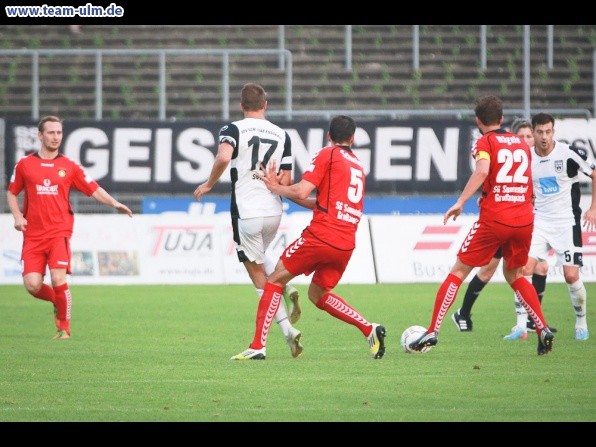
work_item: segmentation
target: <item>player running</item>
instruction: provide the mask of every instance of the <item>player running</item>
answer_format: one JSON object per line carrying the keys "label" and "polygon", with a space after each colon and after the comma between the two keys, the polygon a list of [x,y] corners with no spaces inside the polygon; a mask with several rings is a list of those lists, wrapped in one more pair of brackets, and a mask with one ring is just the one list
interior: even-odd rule
{"label": "player running", "polygon": [[479,217],[470,230],[460,248],[455,264],[437,292],[431,322],[425,334],[410,344],[410,349],[418,351],[437,344],[439,331],[444,318],[457,296],[458,291],[463,281],[474,268],[488,264],[498,248],[502,247],[504,276],[535,323],[538,337],[538,355],[544,355],[551,351],[554,338],[545,321],[536,290],[524,276],[522,270],[527,261],[534,223],[534,213],[532,201],[533,192],[530,153],[528,145],[517,135],[501,128],[504,120],[502,100],[495,96],[487,96],[479,99],[475,108],[475,121],[482,135],[472,146],[472,155],[475,160],[475,169],[457,201],[444,215],[444,225],[452,217],[456,219],[461,213],[465,204],[482,185]]}

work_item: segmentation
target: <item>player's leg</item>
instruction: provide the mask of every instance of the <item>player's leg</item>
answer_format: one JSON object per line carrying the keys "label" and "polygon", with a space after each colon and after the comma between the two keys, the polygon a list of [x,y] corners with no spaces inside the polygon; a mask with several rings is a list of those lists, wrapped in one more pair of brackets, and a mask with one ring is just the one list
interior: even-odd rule
{"label": "player's leg", "polygon": [[471,310],[480,293],[493,276],[497,268],[501,258],[500,249],[487,265],[481,267],[469,283],[465,293],[462,305],[452,316],[452,319],[456,325],[459,331],[465,332],[468,331],[472,331],[473,325],[471,318]]}
{"label": "player's leg", "polygon": [[31,294],[35,298],[53,303],[55,299],[55,295],[52,287],[47,284],[43,283],[43,274],[36,272],[32,272],[23,276],[23,282],[27,292]]}
{"label": "player's leg", "polygon": [[571,302],[576,316],[575,331],[575,338],[578,340],[587,340],[589,337],[586,316],[587,293],[580,275],[580,268],[583,266],[582,257],[583,252],[581,230],[581,225],[578,223],[571,227],[561,229],[561,231],[557,233],[553,230],[552,244],[557,256],[558,262],[563,265],[563,272],[569,292]]}
{"label": "player's leg", "polygon": [[41,300],[51,302],[53,306],[54,321],[57,331],[59,326],[55,302],[56,299],[54,289],[43,281],[47,266],[48,260],[47,255],[50,245],[49,241],[37,241],[34,243],[26,240],[23,245],[22,257],[23,273],[23,283],[28,293]]}
{"label": "player's leg", "polygon": [[579,266],[563,266],[563,270],[569,293],[571,302],[576,316],[575,329],[575,338],[578,340],[587,340],[589,337],[589,333],[587,325],[586,314],[587,292],[584,284],[580,276]]}
{"label": "player's leg", "polygon": [[[283,287],[295,276],[288,272],[282,263],[278,262],[274,271],[263,287],[263,291],[259,300],[256,316],[254,337],[248,349],[236,355],[231,357],[231,360],[247,360],[251,359],[258,360],[266,358],[266,343],[270,326],[277,312],[282,300]],[[240,260],[240,251],[243,251],[240,246],[239,257]]]}
{"label": "player's leg", "polygon": [[[533,320],[529,316],[527,311],[516,293],[513,294],[516,317],[516,324],[511,328],[511,333],[504,337],[505,340],[513,340],[526,339],[528,330],[528,321],[532,321],[532,327],[535,328]],[[528,257],[528,261],[522,270],[522,273],[528,281],[531,281],[531,276],[538,261],[532,257]]]}
{"label": "player's leg", "polygon": [[[300,356],[304,348],[300,341],[302,333],[292,325],[299,319],[301,310],[298,301],[298,291],[287,283],[283,290],[283,294],[284,300],[281,301],[274,318],[280,328],[293,357]],[[279,261],[279,255],[274,255],[270,249],[271,244],[275,240],[281,221],[281,216],[271,216],[263,218],[263,227],[262,231],[263,245],[265,250],[264,257],[264,270],[267,277],[274,271],[276,266]],[[290,299],[290,293],[297,306],[293,305],[290,311],[286,304],[286,299]],[[294,302],[288,301],[292,304]]]}
{"label": "player's leg", "polygon": [[67,238],[59,237],[51,240],[51,244],[48,256],[48,264],[50,271],[52,284],[55,295],[56,318],[58,322],[57,334],[53,338],[62,340],[70,338],[71,332],[72,298],[71,292],[67,283],[67,274],[71,274],[71,255],[70,242]]}
{"label": "player's leg", "polygon": [[22,256],[21,256],[23,268],[23,282],[27,292],[34,297],[45,301],[54,302],[54,291],[49,285],[44,283],[43,280],[45,274],[48,261],[47,256],[49,245],[46,241],[37,241],[33,242],[25,240],[23,246]]}
{"label": "player's leg", "polygon": [[278,263],[278,266],[272,274],[272,279],[275,275],[275,282],[268,281],[265,285],[262,295],[259,301],[256,315],[255,328],[253,339],[248,349],[236,355],[231,357],[231,360],[264,360],[266,357],[266,345],[269,329],[279,306],[282,300],[282,293],[284,285],[295,276],[286,271],[282,263]]}
{"label": "player's leg", "polygon": [[[281,216],[270,216],[246,219],[232,219],[238,258],[243,264],[254,285],[258,298],[262,297],[268,274],[273,271],[277,260],[268,252],[268,248],[274,239],[281,220]],[[300,342],[301,333],[291,325],[283,301],[278,307],[274,319],[280,328],[285,340],[289,344],[293,358],[297,357],[302,353],[303,347]]]}
{"label": "player's leg", "polygon": [[301,315],[301,304],[299,300],[299,291],[292,284],[287,284],[284,288],[283,295],[286,308],[289,315],[289,319],[292,324],[296,323],[300,319]]}
{"label": "player's leg", "polygon": [[[544,355],[551,351],[554,338],[553,334],[548,328],[536,291],[524,274],[528,273],[528,263],[532,258],[528,258],[528,252],[530,248],[530,241],[533,241],[532,225],[524,228],[511,229],[511,234],[508,240],[503,246],[503,272],[506,280],[513,290],[516,297],[535,323],[538,340],[538,355]],[[525,330],[525,317],[522,324]],[[530,263],[532,270],[535,266]]]}
{"label": "player's leg", "polygon": [[532,282],[537,292],[540,302],[542,303],[545,291],[546,285],[546,279],[548,274],[549,266],[548,261],[542,260],[537,263],[534,269],[534,272],[532,276]]}
{"label": "player's leg", "polygon": [[438,334],[444,318],[447,312],[455,300],[460,287],[463,281],[472,270],[473,266],[464,264],[458,255],[455,263],[450,272],[440,286],[436,295],[430,324],[425,334],[413,342],[409,344],[410,349],[417,351],[421,351],[425,348],[435,346],[438,341]]}
{"label": "player's leg", "polygon": [[409,344],[410,350],[420,351],[427,347],[436,345],[438,341],[438,336],[442,323],[447,312],[455,300],[462,283],[475,266],[483,266],[489,263],[501,245],[500,240],[489,223],[477,221],[472,227],[466,237],[466,245],[460,248],[455,262],[450,272],[437,290],[430,324],[426,332],[417,340]]}
{"label": "player's leg", "polygon": [[440,286],[436,294],[431,321],[426,333],[418,340],[410,344],[410,349],[419,350],[428,345],[433,345],[437,343],[437,339],[444,317],[456,298],[462,283],[475,266],[484,266],[490,263],[498,251],[500,245],[499,240],[494,234],[494,230],[487,223],[476,222],[466,236],[467,245],[461,246],[454,264],[450,272]]}
{"label": "player's leg", "polygon": [[[539,300],[541,304],[544,296],[546,285],[546,280],[549,268],[549,263],[545,260],[537,262],[534,272],[531,279],[532,284],[536,290]],[[534,322],[528,317],[526,324],[528,331],[535,332],[535,327]],[[551,325],[548,326],[552,333],[556,333],[557,329]]]}
{"label": "player's leg", "polygon": [[343,298],[331,291],[337,285],[343,274],[351,256],[349,252],[335,250],[327,246],[325,251],[320,258],[331,260],[325,265],[318,265],[308,290],[309,299],[315,304],[317,308],[324,311],[333,317],[343,322],[355,326],[366,337],[371,355],[375,360],[383,357],[385,353],[385,344],[386,328],[380,324],[370,322],[365,318]]}
{"label": "player's leg", "polygon": [[[296,358],[302,354],[304,348],[300,341],[301,337],[301,331],[294,327],[291,320],[291,311],[288,310],[287,305],[286,296],[289,286],[287,283],[283,290],[283,294],[284,299],[281,301],[274,318],[280,328],[287,343],[291,351],[292,357]],[[265,258],[265,270],[267,276],[273,272],[279,259],[278,257],[275,258],[267,252]],[[257,290],[261,298],[263,290]],[[296,301],[297,299],[297,291],[296,289]]]}
{"label": "player's leg", "polygon": [[[547,258],[550,247],[546,233],[538,227],[534,226],[531,236],[531,242],[526,262],[522,270],[522,274],[529,282],[537,266],[538,260],[543,260]],[[528,313],[527,308],[523,305],[518,296],[514,292],[514,302],[516,317],[516,323],[511,330],[510,334],[503,338],[507,340],[527,339],[528,324],[528,320],[535,321]],[[520,251],[523,255],[523,245],[519,247],[519,242],[516,242],[514,246],[516,252],[519,257]],[[505,265],[502,267],[505,269]]]}

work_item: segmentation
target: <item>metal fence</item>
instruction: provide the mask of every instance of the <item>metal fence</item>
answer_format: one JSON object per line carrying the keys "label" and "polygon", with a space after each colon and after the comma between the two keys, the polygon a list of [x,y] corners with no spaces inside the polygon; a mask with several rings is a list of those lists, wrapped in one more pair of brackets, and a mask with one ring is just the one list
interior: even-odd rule
{"label": "metal fence", "polygon": [[[293,61],[291,51],[281,48],[274,49],[20,49],[0,50],[0,56],[9,55],[30,56],[32,65],[31,96],[31,120],[38,120],[40,99],[39,90],[39,69],[40,57],[50,57],[56,55],[86,55],[95,57],[95,119],[99,120],[103,119],[103,90],[102,77],[104,56],[158,56],[159,60],[158,113],[157,120],[166,121],[166,72],[167,56],[176,55],[214,55],[222,57],[222,120],[228,120],[230,116],[229,106],[230,102],[230,56],[255,55],[270,55],[278,56],[281,70],[285,72],[285,104],[282,110],[267,109],[270,117],[282,117],[290,121],[295,117],[303,116],[328,118],[335,114],[347,112],[334,110],[293,110],[292,100],[293,94]],[[434,109],[430,110],[410,109],[375,110],[365,109],[363,110],[349,110],[350,114],[358,118],[366,117],[379,118],[406,118],[419,116],[448,117],[460,118],[470,116],[472,112],[468,109]],[[525,25],[524,32],[524,109],[508,109],[505,113],[525,116],[530,116],[538,110],[531,107],[530,95],[529,26]],[[590,110],[578,108],[549,109],[553,114],[590,118],[594,115]],[[592,75],[594,88],[593,99],[593,110],[596,115],[596,50],[594,50]],[[346,29],[346,67],[351,66],[351,57],[350,32]],[[280,46],[283,39],[280,28]],[[417,45],[413,45],[415,53]]]}

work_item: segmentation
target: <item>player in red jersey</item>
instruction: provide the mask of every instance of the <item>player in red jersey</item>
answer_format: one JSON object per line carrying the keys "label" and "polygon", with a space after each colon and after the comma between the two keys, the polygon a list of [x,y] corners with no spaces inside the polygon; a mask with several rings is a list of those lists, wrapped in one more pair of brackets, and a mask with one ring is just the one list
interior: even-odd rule
{"label": "player in red jersey", "polygon": [[[473,323],[471,319],[471,314],[472,308],[480,293],[493,276],[497,269],[502,257],[501,249],[500,248],[488,264],[480,268],[476,274],[469,283],[464,295],[462,306],[452,315],[452,319],[459,331],[466,332],[472,331],[473,327]],[[518,325],[515,326],[510,334],[504,337],[505,340],[510,340],[523,339],[527,338],[527,331],[535,331],[534,322],[528,317],[525,309],[519,302],[515,302],[515,307],[518,320]],[[546,279],[549,267],[548,262],[545,260],[539,262],[532,276],[531,281],[538,294],[539,301],[542,303],[546,285]],[[523,139],[531,149],[535,145],[532,126],[531,122],[525,119],[517,118],[511,125],[511,131]],[[558,331],[552,326],[548,326],[552,333],[556,333]]]}
{"label": "player in red jersey", "polygon": [[533,192],[530,151],[527,143],[517,135],[501,128],[504,120],[502,100],[495,96],[487,96],[479,99],[475,108],[475,121],[482,135],[472,146],[472,155],[476,162],[475,169],[455,204],[444,214],[444,225],[452,217],[456,219],[461,213],[466,203],[482,185],[479,218],[473,225],[460,248],[455,264],[437,291],[431,322],[425,334],[410,344],[410,348],[418,351],[437,344],[439,331],[444,318],[455,299],[461,284],[473,269],[488,264],[498,249],[502,248],[504,277],[535,323],[538,340],[538,354],[542,355],[551,351],[554,338],[545,321],[536,290],[523,275],[523,268],[527,262],[534,223]]}
{"label": "player in red jersey", "polygon": [[369,322],[364,318],[342,298],[331,292],[343,275],[355,247],[357,228],[363,212],[365,185],[365,173],[361,162],[351,150],[356,128],[354,120],[347,116],[336,116],[331,120],[328,135],[331,145],[321,149],[313,159],[299,182],[292,185],[282,185],[274,162],[270,164],[261,177],[270,191],[292,200],[306,200],[316,187],[316,203],[314,207],[312,220],[299,237],[284,250],[273,273],[269,276],[258,305],[254,337],[248,349],[232,357],[231,360],[264,360],[266,356],[266,343],[269,329],[281,300],[283,288],[291,279],[301,274],[308,275],[314,272],[308,292],[309,298],[317,307],[342,321],[357,327],[367,339],[372,356],[376,359],[382,358],[385,352],[385,328],[378,324]]}
{"label": "player in red jersey", "polygon": [[[54,306],[54,316],[57,332],[53,338],[61,340],[70,338],[71,294],[67,282],[67,274],[71,273],[71,256],[70,243],[74,222],[74,213],[69,200],[70,190],[74,188],[104,204],[132,217],[132,211],[125,205],[116,200],[87,175],[79,164],[59,152],[63,137],[63,127],[62,120],[55,116],[46,116],[40,120],[38,127],[38,137],[41,143],[41,149],[19,160],[16,164],[8,186],[7,197],[8,206],[14,218],[14,229],[23,232],[23,242],[21,259],[24,286],[29,293],[36,298],[51,302]],[[49,267],[52,286],[44,283],[45,267]],[[18,196],[24,190],[23,211],[19,207]]]}

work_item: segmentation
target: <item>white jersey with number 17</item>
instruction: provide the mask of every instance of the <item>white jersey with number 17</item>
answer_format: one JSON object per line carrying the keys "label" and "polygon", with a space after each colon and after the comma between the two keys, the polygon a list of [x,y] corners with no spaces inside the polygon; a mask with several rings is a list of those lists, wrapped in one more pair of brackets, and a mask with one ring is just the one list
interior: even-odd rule
{"label": "white jersey with number 17", "polygon": [[219,133],[219,143],[227,142],[234,147],[232,158],[230,165],[231,169],[232,192],[231,199],[231,216],[243,219],[281,215],[283,211],[281,199],[278,195],[271,193],[266,187],[258,174],[261,169],[261,164],[266,167],[274,160],[279,170],[292,170],[293,164],[291,149],[291,141],[287,132],[278,126],[265,119],[251,118],[245,118],[222,127]]}

